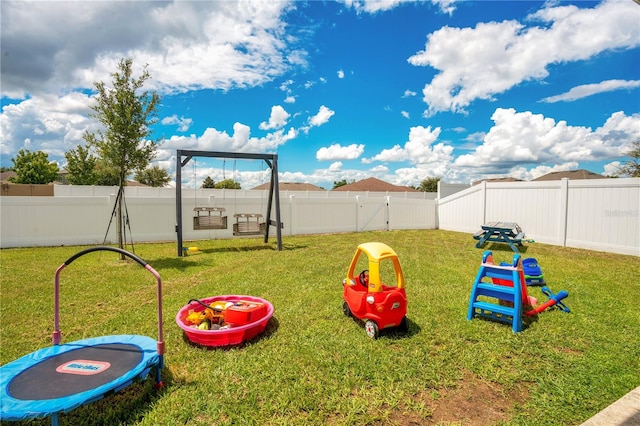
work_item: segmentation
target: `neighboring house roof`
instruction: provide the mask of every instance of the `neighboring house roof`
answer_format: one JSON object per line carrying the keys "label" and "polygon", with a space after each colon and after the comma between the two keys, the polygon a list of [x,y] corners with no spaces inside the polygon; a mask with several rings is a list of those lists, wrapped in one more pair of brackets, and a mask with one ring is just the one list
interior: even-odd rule
{"label": "neighboring house roof", "polygon": [[133,180],[128,180],[126,186],[131,187],[147,187],[150,185],[143,184],[137,181]]}
{"label": "neighboring house roof", "polygon": [[8,181],[8,178],[11,177],[15,177],[17,176],[16,172],[12,171],[6,171],[8,172],[4,172],[0,173],[0,181]]}
{"label": "neighboring house roof", "polygon": [[341,186],[333,189],[333,191],[360,191],[383,192],[421,192],[410,187],[394,185],[375,178],[368,178],[354,183]]}
{"label": "neighboring house roof", "polygon": [[[278,187],[280,191],[325,191],[325,189],[315,185],[309,183],[293,182],[279,182]],[[251,189],[255,190],[268,190],[270,187],[270,183],[265,183]]]}
{"label": "neighboring house roof", "polygon": [[532,180],[535,181],[542,181],[559,180],[563,178],[567,178],[571,180],[586,179],[605,179],[609,177],[603,175],[597,174],[587,170],[581,169],[579,170],[572,170],[568,171],[552,172]]}
{"label": "neighboring house roof", "polygon": [[504,182],[522,182],[522,180],[520,179],[515,178],[511,177],[499,177],[501,178],[496,178],[484,179],[477,181],[473,182],[473,185],[476,185],[484,181],[489,182],[499,182],[497,183]]}

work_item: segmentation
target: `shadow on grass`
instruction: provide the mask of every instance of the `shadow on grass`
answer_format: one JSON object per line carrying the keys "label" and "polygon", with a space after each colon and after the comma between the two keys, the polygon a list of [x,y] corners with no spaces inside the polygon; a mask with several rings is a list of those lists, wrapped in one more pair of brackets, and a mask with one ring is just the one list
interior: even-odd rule
{"label": "shadow on grass", "polygon": [[[509,320],[501,320],[499,319],[486,317],[486,316],[477,315],[473,317],[473,321],[479,320],[488,322],[498,324],[511,328],[513,323]],[[521,332],[525,331],[539,321],[538,315],[530,316],[525,316],[523,310],[522,323],[522,328]]]}
{"label": "shadow on grass", "polygon": [[[507,243],[494,242],[486,243],[481,247],[477,248],[483,252],[488,250],[493,252],[506,253],[511,255],[516,254],[509,246]],[[519,253],[522,255],[526,254],[528,247],[523,245],[518,247]]]}
{"label": "shadow on grass", "polygon": [[183,332],[183,341],[191,347],[203,350],[213,350],[224,351],[234,349],[241,349],[252,345],[263,339],[270,337],[279,327],[279,320],[273,315],[269,320],[264,331],[253,338],[242,342],[238,344],[233,344],[221,346],[211,346],[195,343],[190,340],[185,332]]}
{"label": "shadow on grass", "polygon": [[[379,330],[379,334],[378,339],[383,339],[383,338],[395,340],[410,338],[420,333],[422,328],[408,317],[407,318],[407,331],[404,331],[397,327],[391,327]],[[360,320],[354,317],[351,317],[351,320],[355,321],[364,332],[365,328],[365,321]]]}
{"label": "shadow on grass", "polygon": [[[161,370],[162,387],[156,388],[155,367],[146,379],[136,381],[120,391],[107,393],[104,398],[79,407],[67,413],[61,413],[59,417],[60,424],[93,425],[133,424],[143,418],[164,395],[168,386],[173,383],[173,376],[166,366]],[[43,419],[35,423],[31,421],[15,423],[13,424],[50,424],[50,419]]]}

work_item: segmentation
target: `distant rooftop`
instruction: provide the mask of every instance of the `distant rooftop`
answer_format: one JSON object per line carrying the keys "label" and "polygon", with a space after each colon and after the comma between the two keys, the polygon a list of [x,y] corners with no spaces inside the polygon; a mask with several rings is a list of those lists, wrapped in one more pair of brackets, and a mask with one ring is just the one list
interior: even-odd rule
{"label": "distant rooftop", "polygon": [[12,171],[8,171],[6,172],[1,172],[0,175],[0,181],[8,181],[8,178],[11,177],[17,177],[17,176],[16,172]]}
{"label": "distant rooftop", "polygon": [[560,180],[564,178],[567,178],[571,180],[588,179],[605,179],[609,177],[603,175],[597,174],[587,170],[580,169],[578,170],[562,171],[556,172],[552,172],[532,180],[535,181],[543,181]]}
{"label": "distant rooftop", "polygon": [[[325,191],[325,189],[315,185],[309,183],[293,182],[279,182],[278,187],[280,191]],[[268,190],[270,187],[270,183],[265,183],[251,189],[255,190]]]}
{"label": "distant rooftop", "polygon": [[494,178],[484,179],[477,181],[473,182],[473,185],[476,185],[484,181],[489,182],[520,182],[523,180],[511,177],[501,177],[499,178]]}
{"label": "distant rooftop", "polygon": [[421,192],[410,187],[394,185],[378,179],[376,178],[368,178],[354,183],[341,186],[332,190],[335,191],[360,191],[383,192]]}

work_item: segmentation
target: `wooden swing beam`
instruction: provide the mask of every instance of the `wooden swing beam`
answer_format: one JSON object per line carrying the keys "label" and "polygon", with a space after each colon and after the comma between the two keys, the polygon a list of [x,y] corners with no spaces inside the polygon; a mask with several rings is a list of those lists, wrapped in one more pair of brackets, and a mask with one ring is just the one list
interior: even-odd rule
{"label": "wooden swing beam", "polygon": [[[269,196],[266,217],[266,227],[264,235],[264,242],[268,243],[270,224],[276,228],[276,233],[278,250],[282,251],[282,235],[281,231],[282,227],[279,194],[277,154],[237,153],[209,151],[183,150],[177,150],[176,165],[176,222],[177,244],[177,253],[180,258],[183,254],[182,245],[183,245],[182,230],[182,169],[193,157],[226,158],[256,160],[264,160],[271,170],[271,175],[269,191]],[[271,219],[271,211],[275,201],[275,221]]]}

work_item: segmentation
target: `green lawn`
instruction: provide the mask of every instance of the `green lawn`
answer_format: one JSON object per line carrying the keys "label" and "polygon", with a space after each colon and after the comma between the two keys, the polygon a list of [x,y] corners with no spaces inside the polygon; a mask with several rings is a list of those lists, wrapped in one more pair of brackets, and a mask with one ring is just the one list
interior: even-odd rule
{"label": "green lawn", "polygon": [[[578,425],[640,384],[640,258],[532,243],[521,254],[538,259],[549,287],[555,292],[565,289],[570,295],[565,301],[572,313],[551,310],[541,313],[522,333],[514,334],[509,325],[478,319],[466,321],[469,294],[484,251],[476,248],[470,234],[435,230],[402,231],[283,237],[283,252],[257,238],[190,242],[200,252],[178,259],[175,243],[137,244],[134,252],[161,273],[164,287],[164,325],[166,349],[163,390],[153,390],[153,379],[138,383],[117,394],[60,416],[60,424],[221,425],[364,425],[457,424]],[[117,253],[99,252],[80,257],[61,273],[61,325],[64,342],[111,334],[139,334],[157,338],[155,279],[135,262],[119,260]],[[84,247],[1,249],[0,253],[0,365],[51,344],[53,324],[53,284],[56,268]],[[342,280],[357,245],[367,241],[383,241],[398,252],[407,282],[409,334],[385,333],[376,341],[367,337],[361,324],[342,314]],[[191,299],[227,294],[244,294],[265,298],[275,306],[275,313],[264,334],[245,345],[220,350],[189,345],[175,321],[176,312]],[[511,261],[514,255],[505,244],[486,246],[493,251],[495,262]],[[536,286],[528,292],[542,301],[547,300]],[[28,424],[48,424],[48,419]]]}

